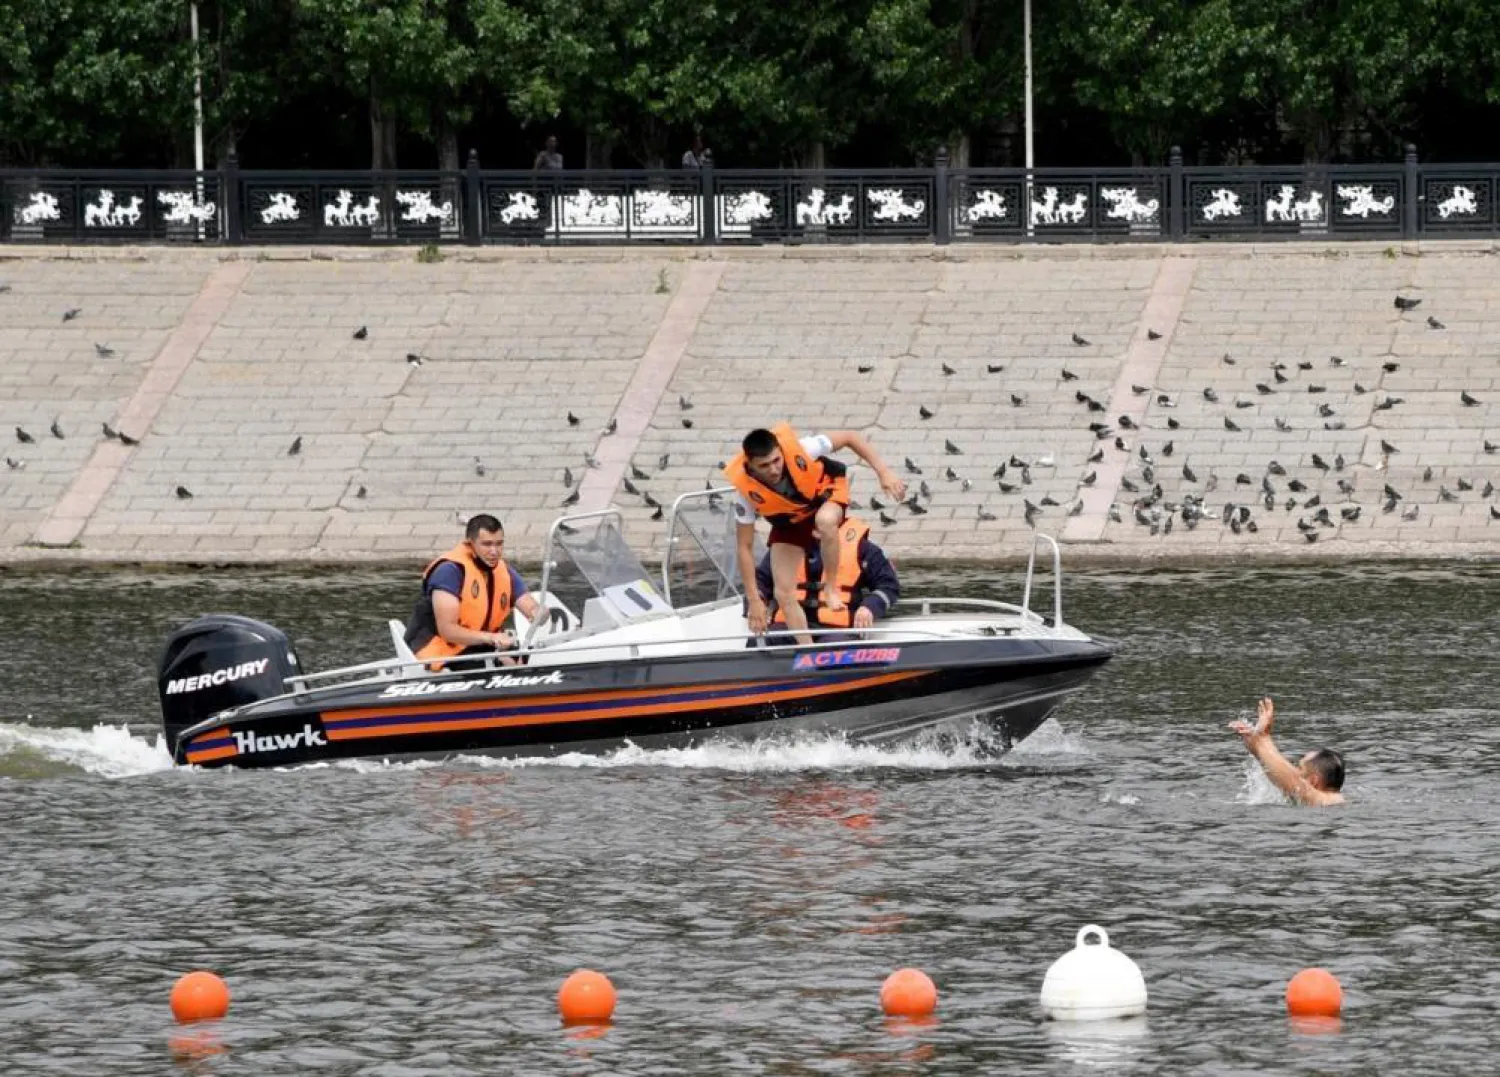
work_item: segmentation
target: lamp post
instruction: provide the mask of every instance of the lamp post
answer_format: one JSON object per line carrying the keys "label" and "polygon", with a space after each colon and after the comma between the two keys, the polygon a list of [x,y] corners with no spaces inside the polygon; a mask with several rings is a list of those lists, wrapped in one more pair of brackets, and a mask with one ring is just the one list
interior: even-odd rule
{"label": "lamp post", "polygon": [[1025,165],[1028,183],[1034,164],[1033,109],[1033,77],[1031,31],[1031,0],[1024,0],[1023,26],[1024,46],[1024,116],[1025,138]]}
{"label": "lamp post", "polygon": [[[201,65],[199,46],[199,10],[197,0],[192,0],[190,7],[190,22],[193,53],[194,94],[195,209],[202,206],[204,197],[203,186],[204,156],[203,133],[204,122],[203,111]],[[201,216],[194,214],[197,221],[197,238],[201,241],[203,237],[203,222]],[[224,201],[221,193],[220,203]]]}

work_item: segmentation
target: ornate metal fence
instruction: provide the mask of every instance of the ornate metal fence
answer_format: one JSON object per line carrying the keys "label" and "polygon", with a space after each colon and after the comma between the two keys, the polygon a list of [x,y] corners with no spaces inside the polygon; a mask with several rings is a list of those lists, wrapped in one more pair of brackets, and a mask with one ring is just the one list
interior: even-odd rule
{"label": "ornate metal fence", "polygon": [[1500,164],[1423,166],[1410,146],[1401,164],[1222,168],[1186,167],[1175,149],[1166,167],[1134,169],[951,169],[942,153],[930,169],[787,171],[754,170],[484,171],[473,154],[463,171],[306,173],[241,171],[231,156],[224,169],[208,172],[0,171],[0,243],[126,242],[380,244],[662,244],[1222,241],[1288,238],[1415,238],[1500,235]]}

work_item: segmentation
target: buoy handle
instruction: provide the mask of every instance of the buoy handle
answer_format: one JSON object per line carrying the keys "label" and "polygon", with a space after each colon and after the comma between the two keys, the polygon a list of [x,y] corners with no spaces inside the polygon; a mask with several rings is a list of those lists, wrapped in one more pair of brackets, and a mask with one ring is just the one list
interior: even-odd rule
{"label": "buoy handle", "polygon": [[1078,931],[1075,942],[1077,948],[1083,948],[1086,944],[1086,940],[1091,934],[1097,937],[1099,944],[1107,948],[1109,944],[1108,936],[1104,928],[1091,924],[1083,927]]}

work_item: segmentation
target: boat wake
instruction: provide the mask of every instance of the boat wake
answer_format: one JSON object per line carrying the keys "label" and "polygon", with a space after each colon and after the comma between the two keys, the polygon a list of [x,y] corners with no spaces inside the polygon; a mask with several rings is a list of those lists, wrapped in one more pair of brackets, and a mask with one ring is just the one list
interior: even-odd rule
{"label": "boat wake", "polygon": [[[1003,757],[981,739],[919,741],[885,746],[853,743],[839,736],[815,736],[754,741],[721,741],[683,749],[645,749],[629,743],[609,754],[566,753],[558,756],[508,759],[463,754],[448,760],[389,761],[361,758],[311,764],[287,770],[369,773],[456,767],[478,767],[488,769],[563,768],[588,769],[655,768],[670,770],[718,770],[737,773],[892,769],[937,771],[1010,766],[1034,767],[1056,758],[1092,754],[1082,738],[1049,720]],[[124,778],[174,769],[162,735],[138,735],[123,725],[97,724],[91,728],[35,726],[23,723],[0,723],[0,777],[52,777],[80,771],[108,778]]]}
{"label": "boat wake", "polygon": [[161,733],[151,737],[134,735],[125,725],[96,724],[91,728],[34,726],[26,723],[0,723],[0,777],[50,777],[80,771],[109,778],[124,778],[171,769],[173,764]]}

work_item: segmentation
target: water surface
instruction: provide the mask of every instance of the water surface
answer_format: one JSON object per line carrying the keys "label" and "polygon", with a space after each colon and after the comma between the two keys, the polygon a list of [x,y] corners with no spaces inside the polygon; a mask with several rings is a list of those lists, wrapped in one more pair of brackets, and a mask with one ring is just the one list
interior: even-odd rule
{"label": "water surface", "polygon": [[[1500,796],[1500,566],[1409,566],[1071,575],[1065,593],[1067,618],[1128,648],[1060,716],[1000,764],[916,747],[881,752],[825,741],[511,764],[478,760],[399,766],[363,763],[277,772],[171,770],[155,733],[154,655],[170,628],[200,612],[222,609],[264,618],[288,631],[309,669],[386,652],[385,618],[409,610],[413,584],[401,573],[246,571],[201,576],[138,571],[0,575],[0,1055],[3,1073],[116,1074],[778,1073],[1451,1073],[1478,1071],[1500,1046]],[[1046,966],[1092,921],[1141,965],[1152,997],[1148,1019],[1122,1028],[1072,1030],[1040,1021],[1035,1000]],[[1223,726],[1267,691],[1279,699],[1283,747],[1340,746],[1350,762],[1347,808],[1314,812],[1282,805]],[[220,1054],[174,1057],[166,997],[174,977],[195,966],[220,970],[236,993],[231,1017],[208,1034]],[[559,1029],[552,1000],[564,975],[583,965],[610,973],[622,995],[615,1026],[595,1039]],[[1317,1036],[1288,1023],[1280,999],[1287,977],[1313,963],[1333,969],[1348,993],[1343,1026]],[[908,963],[929,971],[942,993],[936,1024],[887,1026],[875,1002],[882,977]],[[1015,574],[949,571],[908,575],[909,591],[1017,597]]]}

